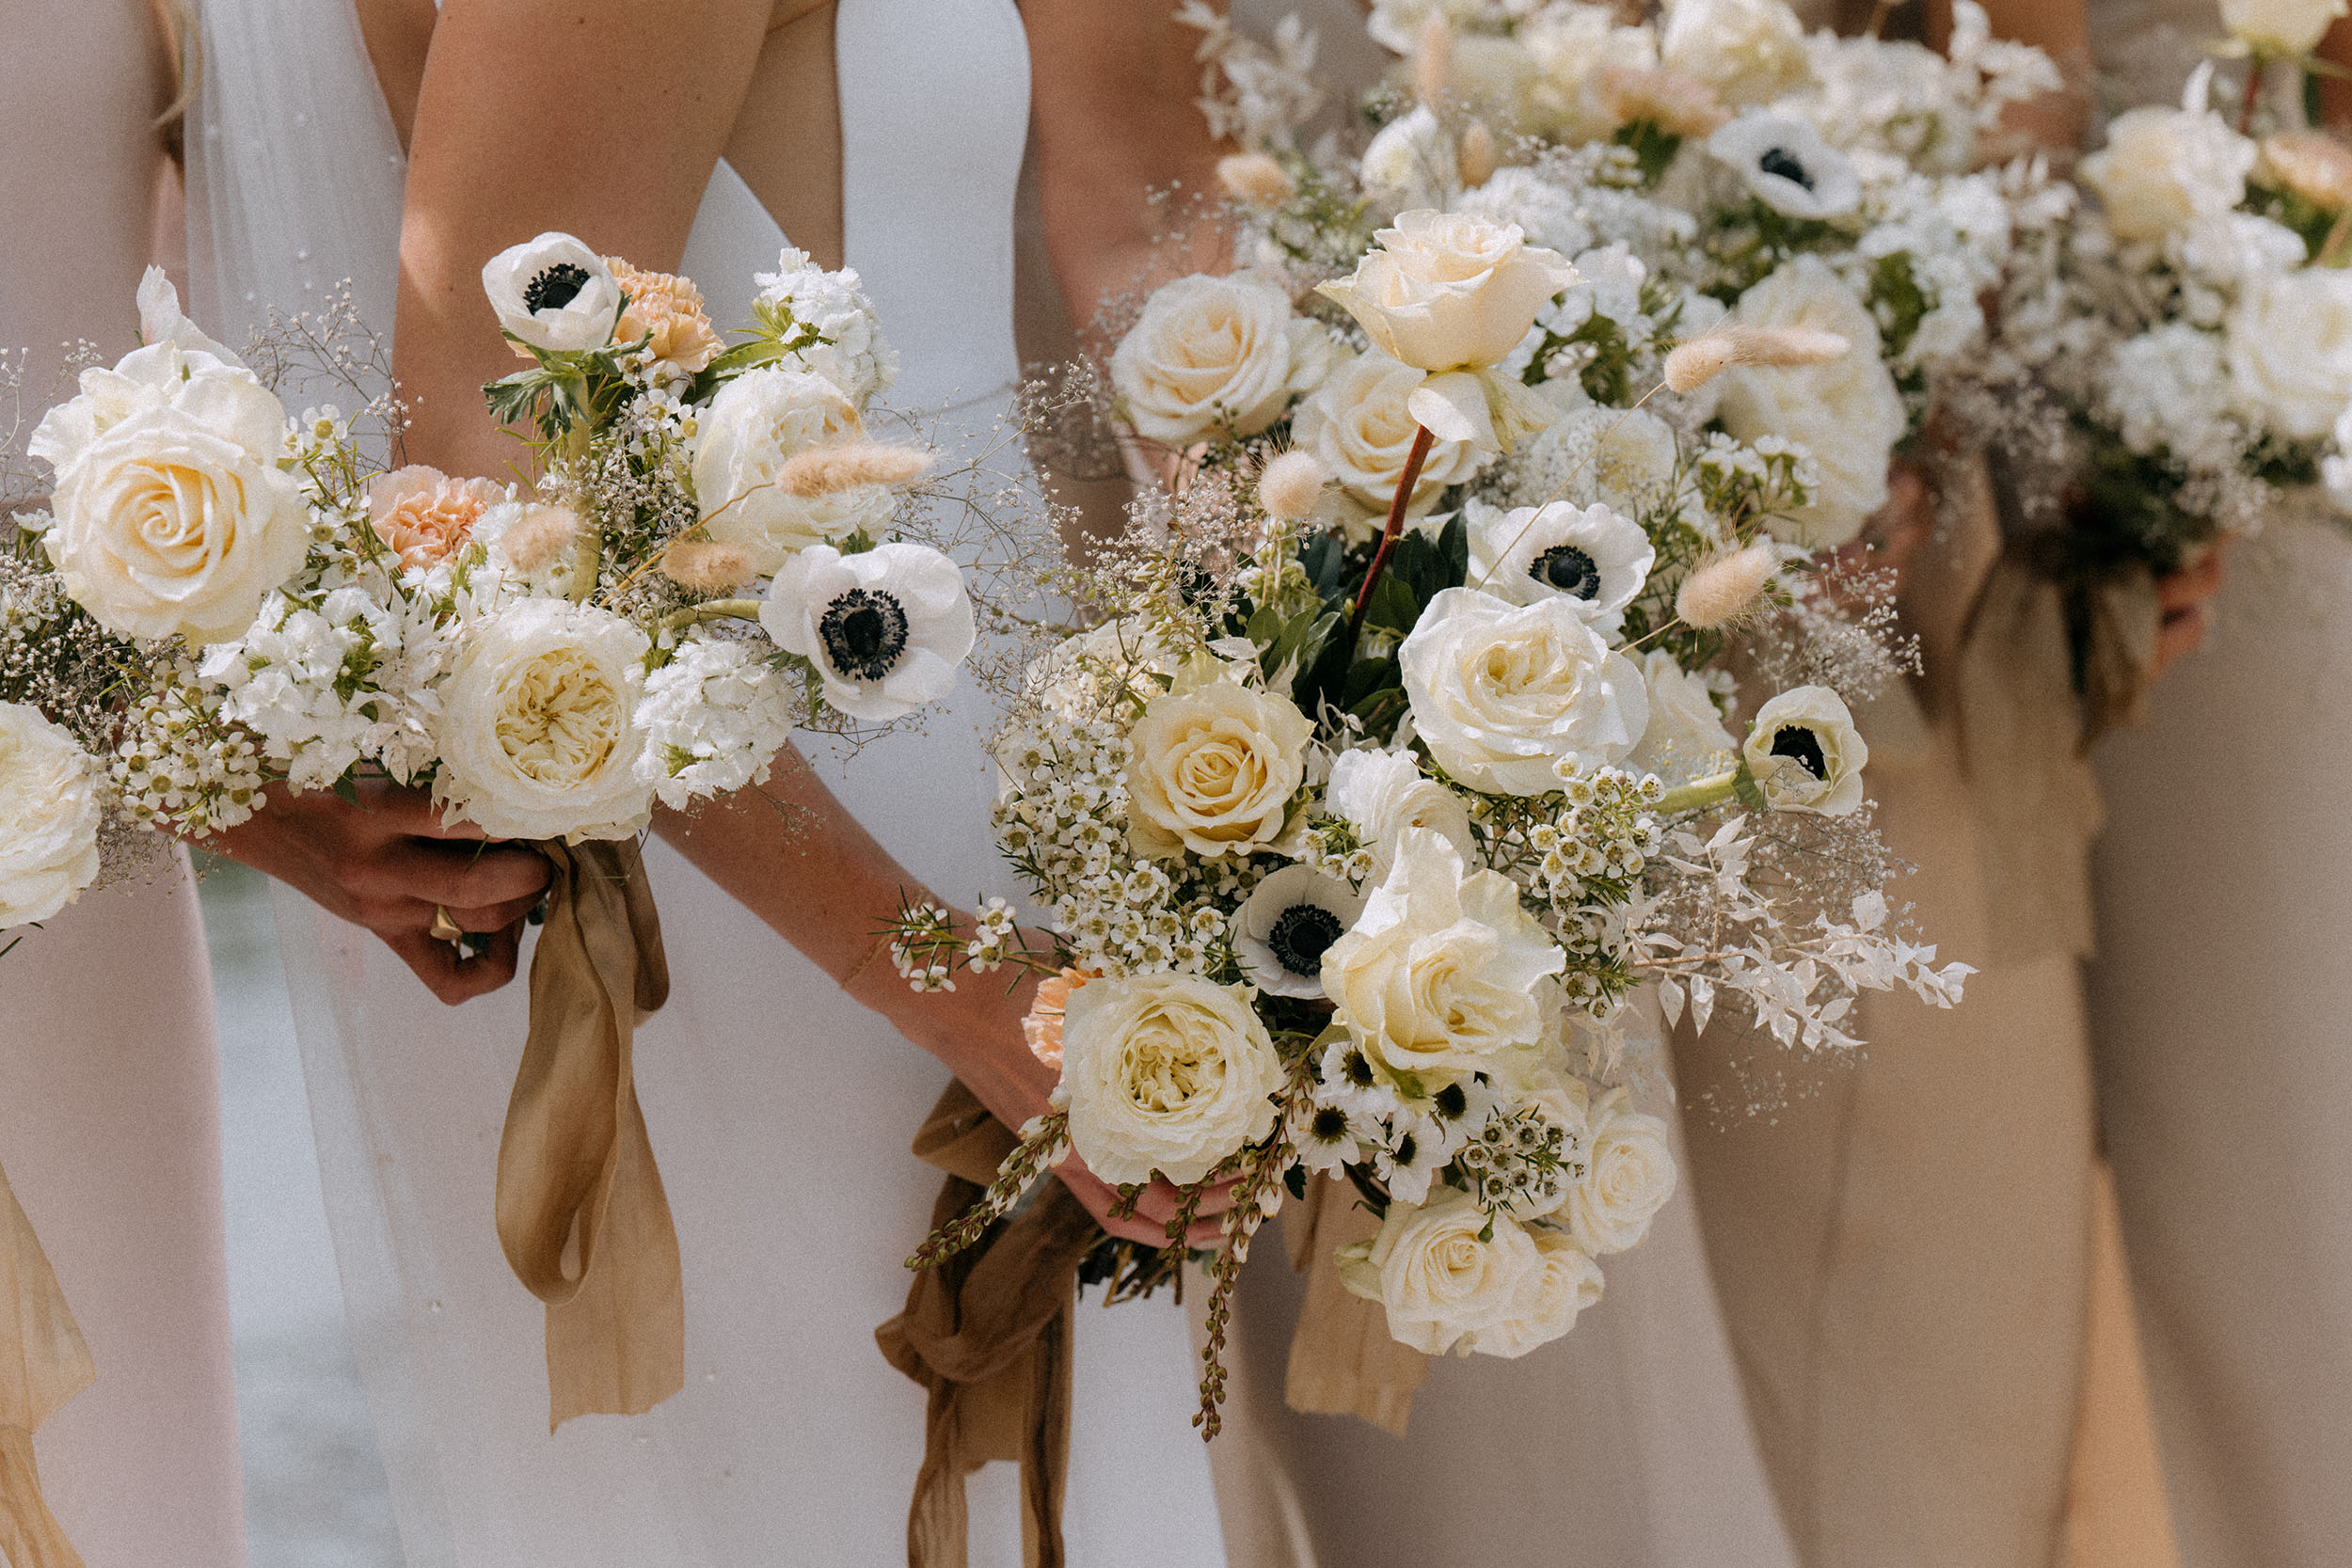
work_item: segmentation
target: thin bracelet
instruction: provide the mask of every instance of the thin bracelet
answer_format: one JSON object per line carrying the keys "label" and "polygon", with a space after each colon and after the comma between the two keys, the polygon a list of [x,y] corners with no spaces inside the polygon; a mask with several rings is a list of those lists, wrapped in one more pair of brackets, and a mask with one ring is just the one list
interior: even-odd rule
{"label": "thin bracelet", "polygon": [[884,931],[877,937],[873,943],[853,968],[839,983],[841,989],[846,992],[891,944],[894,932]]}

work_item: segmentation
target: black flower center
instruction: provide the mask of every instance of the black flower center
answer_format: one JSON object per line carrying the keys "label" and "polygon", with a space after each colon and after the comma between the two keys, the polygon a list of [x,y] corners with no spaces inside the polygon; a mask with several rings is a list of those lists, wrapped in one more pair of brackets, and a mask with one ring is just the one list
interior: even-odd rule
{"label": "black flower center", "polygon": [[1547,549],[1531,562],[1529,575],[1536,581],[1573,597],[1585,600],[1597,599],[1601,587],[1601,578],[1597,563],[1589,553],[1575,546],[1560,545]]}
{"label": "black flower center", "polygon": [[1782,148],[1775,147],[1767,150],[1759,160],[1758,166],[1762,172],[1788,180],[1808,191],[1814,190],[1814,181],[1798,157]]}
{"label": "black flower center", "polygon": [[1457,1120],[1465,1115],[1468,1108],[1467,1093],[1460,1084],[1448,1085],[1435,1096],[1436,1108],[1440,1117],[1446,1120]]}
{"label": "black flower center", "polygon": [[1375,1074],[1364,1053],[1359,1050],[1349,1052],[1343,1059],[1341,1070],[1343,1078],[1353,1086],[1361,1088],[1370,1086],[1375,1081]]}
{"label": "black flower center", "polygon": [[838,673],[850,679],[880,680],[890,674],[908,646],[908,619],[899,602],[891,594],[863,588],[851,588],[834,599],[819,621],[818,632],[830,662]]}
{"label": "black flower center", "polygon": [[1770,750],[1770,755],[1793,759],[1818,781],[1826,779],[1828,769],[1823,749],[1815,732],[1808,727],[1790,725],[1776,730]]}
{"label": "black flower center", "polygon": [[1337,1107],[1319,1107],[1311,1118],[1310,1133],[1313,1141],[1322,1144],[1336,1144],[1348,1134],[1348,1119],[1346,1114]]}
{"label": "black flower center", "polygon": [[1325,953],[1343,933],[1344,927],[1337,915],[1317,904],[1296,904],[1283,911],[1275,922],[1266,944],[1284,969],[1300,976],[1319,976]]}
{"label": "black flower center", "polygon": [[1418,1150],[1417,1141],[1414,1134],[1408,1132],[1402,1136],[1394,1151],[1395,1164],[1409,1169],[1414,1165]]}
{"label": "black flower center", "polygon": [[535,275],[523,291],[523,299],[527,309],[535,314],[543,310],[560,309],[571,303],[590,280],[590,275],[584,268],[570,262],[557,262]]}

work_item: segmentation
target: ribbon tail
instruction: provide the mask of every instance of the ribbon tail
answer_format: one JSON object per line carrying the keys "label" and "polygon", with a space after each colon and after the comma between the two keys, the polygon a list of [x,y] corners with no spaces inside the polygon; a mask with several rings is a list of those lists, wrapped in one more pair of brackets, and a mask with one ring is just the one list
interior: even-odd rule
{"label": "ribbon tail", "polygon": [[668,979],[659,924],[636,844],[539,845],[552,865],[547,917],[531,968],[531,1030],[517,1072],[499,1154],[496,1214],[501,1243],[517,1278],[546,1305],[550,1429],[583,1414],[640,1415],[679,1390],[685,1378],[682,1270],[675,1230],[633,1082],[633,1028],[667,997]]}
{"label": "ribbon tail", "polygon": [[44,1501],[35,1459],[31,1434],[52,1415],[94,1381],[96,1366],[43,1251],[5,1175],[0,1171],[0,1556],[13,1568],[82,1568],[82,1561]]}
{"label": "ribbon tail", "polygon": [[1398,1342],[1390,1335],[1383,1307],[1351,1293],[1341,1277],[1335,1256],[1340,1247],[1375,1235],[1379,1221],[1353,1202],[1350,1192],[1327,1177],[1318,1177],[1310,1191],[1314,1238],[1306,1294],[1291,1344],[1285,1385],[1286,1403],[1304,1414],[1352,1414],[1399,1437],[1405,1435],[1414,1395],[1427,1375],[1428,1357]]}
{"label": "ribbon tail", "polygon": [[37,1470],[31,1433],[19,1425],[0,1425],[0,1559],[12,1568],[83,1568],[83,1562],[44,1501]]}

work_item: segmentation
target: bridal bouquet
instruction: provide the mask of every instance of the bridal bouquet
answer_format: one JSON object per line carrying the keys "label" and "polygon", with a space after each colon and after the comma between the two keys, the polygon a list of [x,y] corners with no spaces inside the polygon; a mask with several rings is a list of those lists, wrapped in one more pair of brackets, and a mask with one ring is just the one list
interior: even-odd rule
{"label": "bridal bouquet", "polygon": [[350,421],[327,407],[294,420],[246,362],[195,329],[159,272],[140,291],[145,347],[82,375],[80,394],[47,413],[28,447],[56,472],[49,511],[26,514],[0,568],[0,926],[46,918],[98,875],[100,830],[110,821],[204,835],[262,808],[264,784],[342,790],[365,771],[430,786],[438,803],[499,838],[579,841],[634,837],[659,800],[675,806],[756,782],[796,725],[887,722],[947,693],[976,633],[959,565],[932,546],[891,537],[894,515],[918,494],[930,453],[866,439],[863,416],[897,366],[852,272],[825,273],[789,250],[761,286],[751,330],[730,349],[710,326],[692,283],[599,257],[571,236],[550,233],[493,259],[483,276],[507,338],[532,365],[486,389],[494,412],[536,424],[540,476],[533,490],[369,462]]}
{"label": "bridal bouquet", "polygon": [[[1417,1350],[1519,1355],[1565,1333],[1601,1290],[1600,1258],[1637,1244],[1677,1180],[1661,1122],[1633,1106],[1623,1050],[1629,992],[1655,982],[1671,1019],[1734,1007],[1784,1045],[1842,1050],[1856,992],[1900,986],[1949,1006],[1968,971],[1911,940],[1883,893],[1890,866],[1866,824],[1863,744],[1847,707],[1895,670],[1876,616],[1842,617],[1795,546],[1825,494],[1820,462],[1775,434],[1740,439],[1715,423],[1726,377],[1758,388],[1757,404],[1836,408],[1867,347],[1818,325],[1731,325],[1703,293],[1651,270],[1634,249],[1691,232],[1609,158],[1556,161],[1511,190],[1368,227],[1363,198],[1304,165],[1258,164],[1257,271],[1171,281],[1145,300],[1110,360],[1113,415],[1174,481],[1073,589],[1103,619],[1041,653],[1000,746],[999,843],[1052,927],[1041,946],[995,902],[965,931],[934,908],[905,911],[893,952],[915,986],[1014,963],[1046,973],[1030,1030],[1061,1086],[980,1204],[925,1245],[918,1266],[967,1245],[1068,1152],[1131,1194],[1156,1176],[1185,1194],[1166,1262],[1182,1261],[1185,1224],[1213,1184],[1236,1183],[1215,1277],[1201,1425],[1216,1432],[1228,1295],[1256,1227],[1319,1171],[1345,1180],[1382,1218],[1377,1237],[1342,1254],[1349,1288],[1383,1306],[1391,1334]],[[1771,697],[1733,730],[1725,657],[1735,649]],[[1575,264],[1504,215],[1532,209],[1581,240]]]}

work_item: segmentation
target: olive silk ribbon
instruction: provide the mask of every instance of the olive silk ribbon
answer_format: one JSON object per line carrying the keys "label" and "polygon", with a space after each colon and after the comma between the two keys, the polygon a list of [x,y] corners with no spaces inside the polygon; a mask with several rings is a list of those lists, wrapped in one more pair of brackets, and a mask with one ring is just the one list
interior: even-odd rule
{"label": "olive silk ribbon", "polygon": [[[1072,1326],[1077,1269],[1101,1234],[1091,1215],[1057,1181],[1048,1180],[1014,1216],[991,1227],[977,1245],[914,1276],[904,1312],[876,1330],[884,1358],[929,1390],[925,1454],[908,1520],[909,1568],[966,1568],[968,1537],[965,1477],[992,1459],[1020,1463],[1025,1568],[1064,1568],[1060,1519],[1068,1465],[1072,1388]],[[980,1198],[1017,1140],[958,1082],[942,1096],[913,1144],[916,1156],[949,1174],[934,1208],[933,1227],[946,1225]]]}
{"label": "olive silk ribbon", "polygon": [[47,1418],[95,1380],[95,1367],[87,1345],[29,1222],[0,1170],[0,1286],[6,1289],[0,1322],[0,1558],[12,1568],[82,1568],[82,1561],[42,1498],[31,1435]]}
{"label": "olive silk ribbon", "polygon": [[659,919],[635,841],[535,845],[552,866],[546,915],[530,973],[530,1029],[509,1106],[497,1165],[496,1224],[506,1258],[520,1281],[545,1304],[550,1430],[584,1414],[640,1415],[679,1390],[684,1381],[684,1313],[679,1243],[633,1083],[633,1029],[665,1002],[669,986]]}

